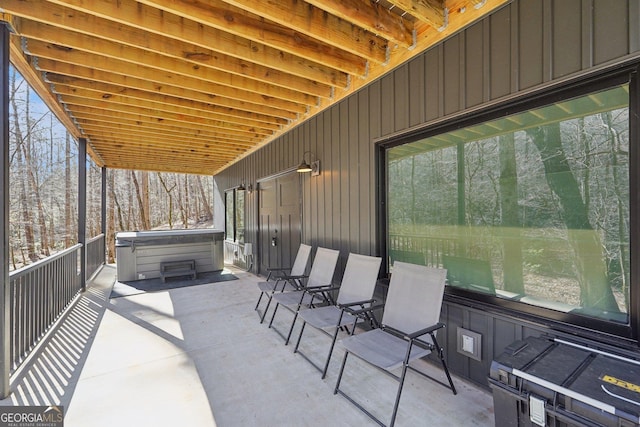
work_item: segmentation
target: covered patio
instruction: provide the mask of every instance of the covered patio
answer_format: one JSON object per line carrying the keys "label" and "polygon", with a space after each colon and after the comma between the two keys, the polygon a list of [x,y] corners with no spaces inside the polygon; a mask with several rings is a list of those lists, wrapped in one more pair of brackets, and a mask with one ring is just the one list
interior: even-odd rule
{"label": "covered patio", "polygon": [[[334,355],[327,377],[322,381],[318,372],[289,346],[285,347],[280,336],[259,322],[254,307],[258,294],[256,283],[260,277],[228,265],[224,270],[239,279],[110,299],[116,271],[115,265],[106,265],[96,277],[87,283],[87,290],[12,379],[10,396],[1,405],[64,405],[66,426],[102,426],[127,425],[150,426],[263,426],[376,425],[343,397],[332,395],[342,355],[340,350]],[[494,426],[492,394],[454,376],[457,396],[433,382],[411,373],[404,389],[397,422],[399,426],[424,425],[426,419],[431,426]],[[348,372],[342,383],[359,397],[358,390],[380,390],[369,402],[384,419],[390,412],[395,384],[390,378],[357,363],[357,368]],[[321,334],[309,332],[304,345],[308,356],[322,359],[330,341]],[[278,316],[275,327],[286,328],[292,317]],[[440,376],[440,370],[424,362],[424,368]]]}
{"label": "covered patio", "polygon": [[[397,425],[494,425],[494,407],[487,378],[493,361],[516,341],[551,335],[640,365],[639,209],[640,1],[436,0],[320,1],[3,0],[0,9],[0,189],[2,194],[0,259],[7,259],[9,212],[9,63],[21,73],[78,143],[77,243],[52,260],[16,274],[3,261],[0,300],[0,392],[3,405],[63,405],[67,425],[193,425],[197,426],[370,425],[369,418],[333,392],[341,354],[335,354],[325,380],[263,323],[253,309],[258,293],[255,284],[272,266],[288,265],[300,243],[341,252],[333,283],[338,283],[349,253],[383,257],[380,278],[387,278],[400,255],[411,256],[414,263],[445,269],[445,257],[457,257],[463,267],[477,265],[472,283],[453,279],[446,289],[441,315],[445,352],[459,395],[411,374],[402,396]],[[105,264],[107,201],[107,171],[114,169],[213,175],[213,228],[224,231],[225,269],[239,279],[110,299],[117,271]],[[363,402],[384,420],[391,411],[394,383],[363,366],[348,373],[342,384],[357,398],[361,389],[375,389]],[[101,234],[90,239],[86,233],[87,161],[89,156],[102,171]],[[306,354],[323,355],[327,338],[310,334]],[[557,410],[557,397],[534,400],[533,413]],[[621,372],[620,383],[637,387],[636,371]],[[281,330],[292,319],[281,315]],[[52,311],[52,296],[61,297]]]}

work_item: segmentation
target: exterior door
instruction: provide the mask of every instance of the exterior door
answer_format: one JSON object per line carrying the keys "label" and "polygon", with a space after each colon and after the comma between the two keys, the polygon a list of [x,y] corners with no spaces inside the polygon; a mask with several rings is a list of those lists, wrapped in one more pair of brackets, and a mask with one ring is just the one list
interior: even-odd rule
{"label": "exterior door", "polygon": [[259,273],[266,275],[268,267],[292,267],[301,240],[301,214],[300,191],[300,177],[295,171],[259,183]]}

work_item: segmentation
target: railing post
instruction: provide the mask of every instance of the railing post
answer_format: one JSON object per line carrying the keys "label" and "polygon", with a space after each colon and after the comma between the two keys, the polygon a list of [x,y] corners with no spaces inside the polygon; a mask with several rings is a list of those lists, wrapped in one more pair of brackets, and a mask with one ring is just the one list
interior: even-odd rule
{"label": "railing post", "polygon": [[0,294],[0,337],[1,341],[0,356],[0,398],[4,399],[9,395],[10,351],[11,334],[10,325],[10,290],[9,267],[9,151],[9,52],[10,35],[8,26],[0,21],[0,145],[1,149],[0,160],[0,192],[2,200],[2,206],[0,210],[0,262],[2,274],[2,286]]}
{"label": "railing post", "polygon": [[102,255],[102,262],[105,263],[107,262],[106,256],[107,252],[107,242],[108,240],[106,236],[107,222],[107,168],[103,166],[101,169],[101,186],[102,184],[101,193],[101,233],[103,236]]}
{"label": "railing post", "polygon": [[106,207],[107,199],[107,168],[103,166],[101,169],[101,233],[105,235],[105,242],[106,240],[106,219],[107,205]]}
{"label": "railing post", "polygon": [[78,158],[78,241],[82,246],[80,249],[80,272],[81,288],[82,292],[86,291],[86,262],[87,258],[86,253],[86,203],[87,199],[86,194],[86,181],[87,143],[86,138],[79,138],[78,143],[79,147]]}

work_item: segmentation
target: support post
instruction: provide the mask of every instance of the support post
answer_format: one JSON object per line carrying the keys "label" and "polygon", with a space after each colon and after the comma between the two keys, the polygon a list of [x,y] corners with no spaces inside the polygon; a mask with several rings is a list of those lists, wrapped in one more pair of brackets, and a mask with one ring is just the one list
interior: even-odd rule
{"label": "support post", "polygon": [[86,291],[86,207],[87,199],[86,195],[87,169],[86,165],[87,161],[87,143],[86,138],[79,138],[78,143],[78,230],[78,243],[82,244],[80,251],[80,276],[82,292]]}
{"label": "support post", "polygon": [[107,206],[107,168],[103,166],[101,169],[101,232],[105,237],[105,245],[106,243],[106,228],[107,224],[106,220]]}
{"label": "support post", "polygon": [[2,288],[0,294],[0,335],[1,339],[0,362],[0,398],[4,399],[10,394],[9,383],[9,378],[11,362],[10,353],[11,332],[10,323],[10,289],[9,266],[9,154],[9,53],[10,34],[8,26],[0,21],[0,148],[0,198],[2,198],[2,205],[0,209],[0,262],[2,274]]}

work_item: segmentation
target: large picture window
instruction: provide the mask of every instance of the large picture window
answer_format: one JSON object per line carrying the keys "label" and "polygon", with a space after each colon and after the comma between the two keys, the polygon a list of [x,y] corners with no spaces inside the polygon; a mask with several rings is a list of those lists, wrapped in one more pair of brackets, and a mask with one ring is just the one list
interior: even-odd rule
{"label": "large picture window", "polygon": [[398,260],[448,268],[448,292],[490,302],[510,301],[511,306],[526,311],[528,306],[564,315],[569,314],[619,325],[628,325],[630,309],[630,141],[629,86],[628,80],[591,92],[571,95],[559,101],[557,95],[546,105],[538,99],[537,107],[511,114],[495,113],[492,119],[430,135],[424,134],[400,145],[385,146],[387,246],[390,263]]}

